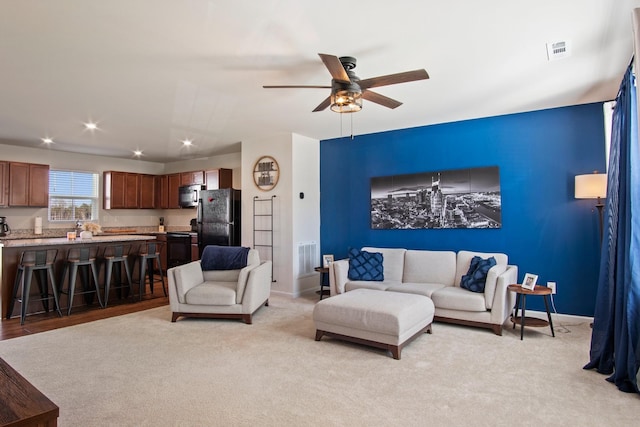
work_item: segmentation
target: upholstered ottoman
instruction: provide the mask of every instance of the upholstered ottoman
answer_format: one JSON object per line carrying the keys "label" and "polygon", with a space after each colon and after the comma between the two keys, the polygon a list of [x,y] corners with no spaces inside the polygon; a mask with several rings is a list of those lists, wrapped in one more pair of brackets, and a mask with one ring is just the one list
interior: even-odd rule
{"label": "upholstered ottoman", "polygon": [[314,307],[313,316],[316,328],[316,335],[315,340],[319,341],[323,335],[384,349],[390,351],[394,359],[400,359],[403,346],[418,336],[425,332],[431,333],[431,325],[434,315],[434,305],[430,298],[422,295],[365,289],[357,289],[319,301]]}

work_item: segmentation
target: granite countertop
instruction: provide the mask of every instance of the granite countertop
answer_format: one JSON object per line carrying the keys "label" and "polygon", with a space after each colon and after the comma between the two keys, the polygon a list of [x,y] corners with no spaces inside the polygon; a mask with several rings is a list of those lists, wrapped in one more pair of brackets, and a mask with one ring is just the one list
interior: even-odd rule
{"label": "granite countertop", "polygon": [[83,239],[69,240],[65,237],[47,238],[15,239],[6,239],[0,242],[5,248],[35,246],[58,245],[68,245],[94,243],[106,243],[130,241],[138,241],[151,240],[156,238],[156,236],[151,234],[143,235],[138,234],[134,235],[95,235],[90,239]]}

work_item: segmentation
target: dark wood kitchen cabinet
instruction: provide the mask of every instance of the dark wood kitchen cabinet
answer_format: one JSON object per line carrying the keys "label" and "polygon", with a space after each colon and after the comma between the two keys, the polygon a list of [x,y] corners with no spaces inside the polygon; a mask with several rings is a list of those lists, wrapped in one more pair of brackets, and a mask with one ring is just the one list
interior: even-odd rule
{"label": "dark wood kitchen cabinet", "polygon": [[103,209],[127,209],[138,208],[139,204],[140,183],[139,174],[125,172],[109,171],[103,172]]}
{"label": "dark wood kitchen cabinet", "polygon": [[167,260],[168,260],[167,255],[167,238],[166,234],[158,234],[157,236],[156,234],[156,239],[160,244],[160,260],[162,267],[162,271],[164,275],[166,275],[166,271],[168,267]]}
{"label": "dark wood kitchen cabinet", "polygon": [[9,166],[8,162],[0,161],[0,207],[4,207],[8,206],[9,198]]}
{"label": "dark wood kitchen cabinet", "polygon": [[168,175],[159,175],[154,177],[155,181],[155,207],[159,209],[165,209],[169,208],[169,198],[168,179]]}
{"label": "dark wood kitchen cabinet", "polygon": [[181,185],[185,185],[204,184],[204,171],[192,171],[190,172],[183,172],[180,174],[181,178]]}
{"label": "dark wood kitchen cabinet", "polygon": [[48,207],[49,173],[49,166],[47,165],[16,162],[9,162],[9,206],[30,207]]}
{"label": "dark wood kitchen cabinet", "polygon": [[199,256],[198,238],[197,235],[191,235],[191,261],[195,261],[200,259]]}
{"label": "dark wood kitchen cabinet", "polygon": [[232,188],[233,183],[232,180],[232,169],[216,169],[214,170],[209,170],[204,172],[205,176],[205,185],[208,190],[230,188]]}
{"label": "dark wood kitchen cabinet", "polygon": [[139,203],[138,207],[142,209],[152,209],[156,208],[156,196],[155,185],[156,181],[154,175],[140,174],[139,176],[140,188]]}
{"label": "dark wood kitchen cabinet", "polygon": [[175,173],[177,174],[172,174],[168,175],[168,209],[176,209],[180,208],[179,201],[179,188],[181,184],[181,178],[179,173]]}

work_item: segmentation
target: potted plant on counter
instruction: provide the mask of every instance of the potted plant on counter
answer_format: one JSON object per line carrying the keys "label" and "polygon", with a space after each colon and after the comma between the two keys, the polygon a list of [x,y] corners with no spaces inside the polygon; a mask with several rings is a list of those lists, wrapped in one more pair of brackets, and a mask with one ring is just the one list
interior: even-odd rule
{"label": "potted plant on counter", "polygon": [[83,239],[90,239],[94,236],[93,235],[98,233],[101,231],[101,227],[99,224],[91,222],[85,222],[82,226],[82,230],[83,230],[80,234],[80,238]]}

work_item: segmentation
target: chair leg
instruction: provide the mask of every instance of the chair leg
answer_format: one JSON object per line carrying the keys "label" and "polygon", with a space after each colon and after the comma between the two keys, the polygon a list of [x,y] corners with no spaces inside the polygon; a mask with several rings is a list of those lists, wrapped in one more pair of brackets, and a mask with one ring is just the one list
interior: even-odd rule
{"label": "chair leg", "polygon": [[[145,283],[145,279],[147,263],[145,258],[141,257],[139,261],[140,265],[140,271],[139,276],[140,274],[139,289],[139,298],[140,302],[142,300],[142,296]],[[151,290],[152,292],[152,287]]]}
{"label": "chair leg", "polygon": [[76,264],[72,264],[70,268],[69,274],[68,295],[68,302],[67,315],[71,314],[73,300],[75,292],[75,288],[77,275],[78,266]]}
{"label": "chair leg", "polygon": [[123,262],[124,267],[127,280],[129,287],[129,292],[133,297],[133,281],[130,267],[127,259],[126,258]]}
{"label": "chair leg", "polygon": [[110,284],[112,272],[112,268],[113,264],[112,261],[108,260],[105,263],[105,274],[104,291],[105,289],[104,298],[104,305],[106,308],[108,301],[110,288]]}
{"label": "chair leg", "polygon": [[164,296],[167,297],[167,290],[165,285],[164,276],[162,272],[162,266],[161,262],[160,257],[156,257],[156,261],[158,266],[160,276],[163,290]]}
{"label": "chair leg", "polygon": [[22,293],[21,316],[21,325],[23,325],[26,317],[26,312],[28,303],[32,277],[32,268],[26,267],[24,272],[24,276],[22,282]]}
{"label": "chair leg", "polygon": [[101,308],[105,307],[102,301],[102,299],[100,295],[99,282],[99,274],[98,269],[94,261],[90,265],[91,272],[92,272],[95,290],[97,299]]}
{"label": "chair leg", "polygon": [[55,308],[59,316],[62,317],[62,313],[60,309],[59,297],[57,289],[57,285],[55,281],[54,273],[53,269],[53,265],[49,265],[47,268],[47,272],[49,273],[49,278],[51,282],[53,296],[54,298]]}
{"label": "chair leg", "polygon": [[17,300],[18,289],[22,284],[23,272],[23,268],[19,267],[16,273],[16,276],[14,281],[13,296],[9,304],[8,310],[6,316],[7,321],[10,319],[14,309],[16,298]]}

